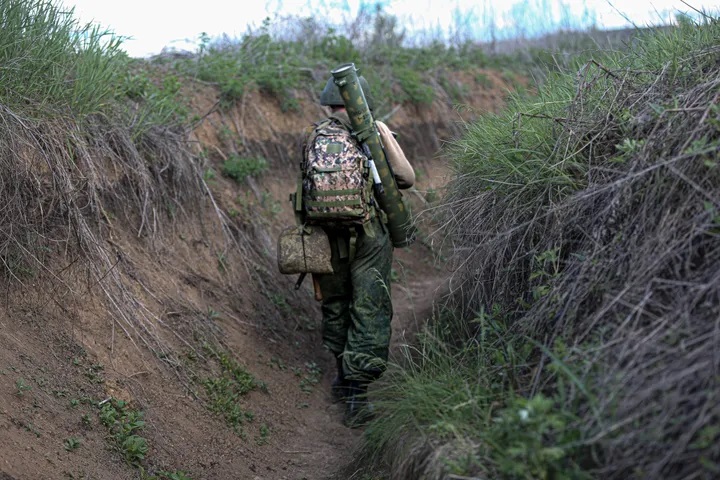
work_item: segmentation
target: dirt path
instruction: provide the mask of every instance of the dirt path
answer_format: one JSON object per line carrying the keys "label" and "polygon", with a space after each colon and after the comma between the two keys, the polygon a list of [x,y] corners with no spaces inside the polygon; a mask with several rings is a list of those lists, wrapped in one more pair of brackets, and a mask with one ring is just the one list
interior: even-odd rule
{"label": "dirt path", "polygon": [[[334,374],[334,365],[330,356],[318,348],[313,350],[310,361],[321,361],[324,368],[322,380],[309,400],[311,407],[302,411],[296,419],[290,421],[281,444],[274,445],[275,452],[266,468],[270,468],[273,472],[259,473],[251,480],[338,480],[338,472],[352,457],[352,452],[358,445],[362,435],[362,429],[348,429],[342,425],[342,404],[332,404],[328,393]],[[439,287],[442,283],[441,271],[433,265],[431,252],[419,243],[407,249],[396,250],[394,268],[398,272],[399,279],[393,286],[392,294],[394,307],[392,355],[398,355],[398,345],[406,342],[432,312],[432,305],[440,293]],[[291,394],[286,401],[293,402]]]}
{"label": "dirt path", "polygon": [[[353,459],[353,451],[360,445],[362,429],[348,429],[342,425],[343,405],[331,403],[329,392],[335,373],[334,359],[321,346],[320,329],[304,337],[302,350],[295,353],[294,358],[287,361],[300,365],[313,362],[320,366],[323,372],[320,382],[304,400],[297,397],[296,380],[282,376],[281,372],[266,372],[273,383],[285,386],[282,401],[291,409],[273,417],[273,423],[282,425],[282,431],[273,436],[272,451],[267,457],[266,472],[258,472],[251,480],[347,480],[347,463]],[[447,271],[428,245],[419,240],[409,247],[396,249],[394,253],[392,294],[394,311],[392,326],[391,361],[399,361],[402,345],[413,342],[414,335],[433,313],[433,307],[446,290]],[[427,162],[423,166],[427,174],[421,182],[422,189],[437,189],[446,182],[446,172],[442,164]],[[413,206],[416,212],[422,207],[419,191],[408,196],[416,202]],[[291,410],[298,401],[307,403],[308,408]],[[314,318],[319,324],[320,318],[319,305],[315,304]],[[355,471],[352,479],[362,479],[363,471]],[[308,297],[313,294],[306,284]],[[279,196],[283,192],[273,192]]]}

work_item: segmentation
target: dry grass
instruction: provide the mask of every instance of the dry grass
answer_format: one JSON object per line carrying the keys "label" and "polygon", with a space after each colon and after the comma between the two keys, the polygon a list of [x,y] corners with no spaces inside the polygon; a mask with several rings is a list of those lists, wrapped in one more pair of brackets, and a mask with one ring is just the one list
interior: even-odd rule
{"label": "dry grass", "polygon": [[[580,167],[563,170],[575,179],[572,190],[548,182],[546,189],[530,183],[479,189],[481,182],[471,176],[458,177],[451,188],[449,221],[458,257],[454,284],[461,307],[473,313],[499,304],[515,316],[514,330],[546,346],[526,376],[522,390],[528,395],[568,389],[564,408],[579,410],[583,418],[584,443],[596,452],[594,472],[599,478],[708,478],[720,470],[720,355],[720,168],[718,156],[720,149],[720,49],[710,47],[669,57],[660,70],[611,69],[598,62],[588,63],[578,72],[574,97],[562,116],[551,116],[543,121],[554,124],[557,134],[547,162],[576,162]],[[570,386],[560,387],[556,369],[546,368],[551,362],[572,373]],[[715,36],[716,24],[707,27]]]}
{"label": "dry grass", "polygon": [[130,283],[142,284],[139,279],[133,280],[133,265],[115,239],[127,230],[134,232],[141,246],[155,252],[178,223],[189,220],[204,222],[207,229],[225,229],[226,248],[244,252],[218,208],[216,218],[203,218],[205,207],[214,201],[203,180],[200,160],[188,149],[187,132],[159,127],[148,130],[135,140],[131,136],[131,129],[102,116],[87,118],[81,122],[59,116],[49,121],[26,118],[3,106],[0,116],[3,127],[0,133],[0,147],[4,153],[0,160],[0,198],[3,204],[3,218],[0,224],[0,257],[6,288],[18,292],[42,285],[48,286],[38,304],[30,307],[42,309],[43,305],[54,304],[63,308],[81,298],[100,294],[111,314],[113,332],[124,333],[134,342],[161,351],[165,348],[158,331],[163,322],[142,300]]}

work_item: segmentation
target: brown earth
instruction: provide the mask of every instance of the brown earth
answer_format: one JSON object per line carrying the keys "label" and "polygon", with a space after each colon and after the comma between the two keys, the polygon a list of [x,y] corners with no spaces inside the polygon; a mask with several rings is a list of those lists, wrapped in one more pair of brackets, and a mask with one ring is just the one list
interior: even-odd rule
{"label": "brown earth", "polygon": [[[0,479],[130,479],[164,471],[183,471],[192,479],[309,480],[337,478],[336,473],[350,458],[363,433],[341,425],[342,409],[330,402],[328,391],[333,375],[333,362],[320,346],[319,311],[308,280],[298,292],[292,288],[296,279],[278,274],[274,268],[275,238],[281,228],[293,222],[287,197],[294,185],[295,148],[300,129],[324,115],[310,94],[301,99],[305,114],[284,114],[274,99],[250,92],[234,109],[215,109],[217,94],[210,86],[187,89],[196,112],[205,117],[193,134],[193,144],[217,174],[206,181],[212,193],[198,220],[173,223],[158,237],[139,236],[136,230],[110,225],[105,247],[118,258],[107,277],[118,274],[127,305],[107,305],[107,279],[91,280],[77,272],[66,275],[59,284],[46,277],[6,283],[0,318]],[[391,286],[395,309],[393,345],[412,340],[412,334],[432,313],[433,304],[444,292],[444,281],[448,274],[434,244],[431,195],[442,190],[449,172],[440,152],[441,143],[460,132],[460,124],[483,112],[499,110],[509,85],[494,71],[454,76],[453,81],[471,90],[470,104],[460,110],[445,97],[424,108],[400,105],[386,122],[399,133],[399,140],[418,172],[417,188],[405,193],[415,212],[421,212],[422,236],[413,246],[396,250],[394,267],[398,281]],[[265,385],[239,398],[241,409],[252,413],[235,432],[218,413],[210,412],[202,380],[218,376],[223,351]],[[125,462],[107,429],[100,423],[98,404],[111,398],[126,400],[131,408],[144,411],[145,427],[138,431],[150,447],[140,467]],[[260,155],[269,160],[269,169],[261,177],[239,184],[219,174],[221,163],[234,153]],[[362,470],[351,477],[362,480]],[[130,308],[133,318],[122,316]]]}

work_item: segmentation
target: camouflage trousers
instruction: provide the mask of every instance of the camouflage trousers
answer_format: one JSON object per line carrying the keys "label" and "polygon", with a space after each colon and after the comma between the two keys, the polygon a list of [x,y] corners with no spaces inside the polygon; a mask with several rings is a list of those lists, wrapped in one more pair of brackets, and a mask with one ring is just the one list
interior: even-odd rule
{"label": "camouflage trousers", "polygon": [[347,232],[330,232],[334,273],[320,276],[319,282],[323,296],[321,311],[323,318],[322,325],[323,343],[334,355],[342,359],[342,365],[345,378],[349,380],[370,381],[377,379],[386,370],[391,332],[391,321],[393,313],[390,288],[390,279],[393,251],[387,228],[376,218],[371,221],[369,230],[359,228],[355,242],[354,256],[349,258],[351,237]]}

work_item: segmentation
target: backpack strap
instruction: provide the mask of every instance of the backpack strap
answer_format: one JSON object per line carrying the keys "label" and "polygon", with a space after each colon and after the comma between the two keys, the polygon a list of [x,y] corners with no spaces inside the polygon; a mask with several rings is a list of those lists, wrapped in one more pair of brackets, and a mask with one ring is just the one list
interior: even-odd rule
{"label": "backpack strap", "polygon": [[291,196],[291,200],[293,203],[293,207],[296,223],[298,225],[303,225],[304,223],[302,201],[303,177],[302,171],[300,171],[298,175],[296,190]]}
{"label": "backpack strap", "polygon": [[349,261],[351,262],[354,260],[356,252],[357,238],[357,230],[355,229],[351,229],[350,231],[349,246]]}
{"label": "backpack strap", "polygon": [[[366,235],[371,238],[375,238],[375,232],[371,221],[378,216],[382,217],[384,214],[374,199],[374,193],[372,177],[366,184],[366,198],[370,199],[370,217],[362,226]],[[363,146],[365,140],[369,139],[369,131],[364,132],[356,132],[352,127],[348,120],[338,115],[334,115],[329,118],[341,124],[349,132],[351,136],[357,143],[358,147],[364,152]],[[369,164],[366,162],[365,167],[369,169]]]}
{"label": "backpack strap", "polygon": [[[358,232],[355,228],[351,228],[346,231],[349,233],[349,237],[339,236],[333,237],[335,243],[337,248],[338,258],[342,260],[346,259],[350,262],[354,261],[357,249],[357,244]],[[347,242],[345,241],[347,237]]]}

